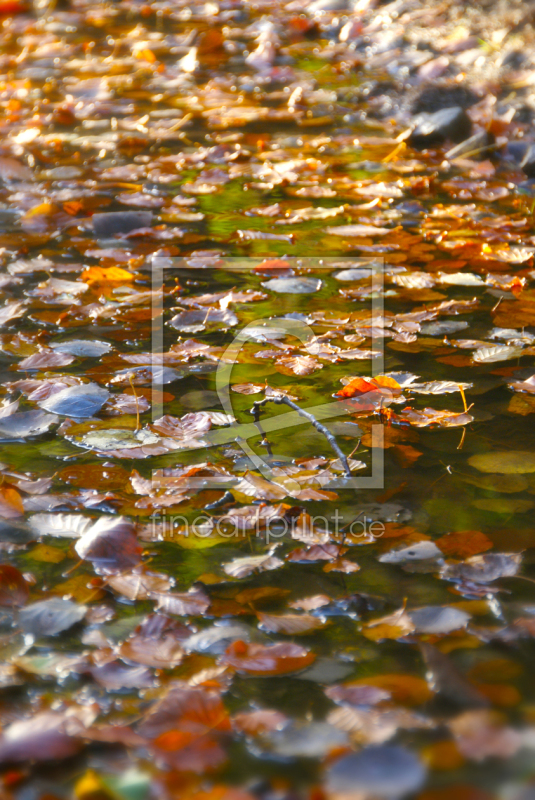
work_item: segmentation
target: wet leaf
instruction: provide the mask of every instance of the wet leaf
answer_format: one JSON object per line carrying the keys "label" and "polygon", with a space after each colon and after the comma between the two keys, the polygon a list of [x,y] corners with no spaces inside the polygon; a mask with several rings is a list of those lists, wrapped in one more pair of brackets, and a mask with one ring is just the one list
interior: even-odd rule
{"label": "wet leaf", "polygon": [[90,707],[81,707],[73,706],[65,712],[47,711],[38,713],[32,718],[15,722],[5,728],[0,739],[0,762],[20,762],[29,759],[37,761],[47,761],[68,758],[82,750],[82,739],[85,730],[92,722],[95,716]]}
{"label": "wet leaf", "polygon": [[256,556],[234,559],[233,561],[223,565],[224,572],[234,578],[243,578],[255,572],[259,572],[268,571],[280,568],[284,562],[271,554],[261,556]]}
{"label": "wet leaf", "polygon": [[27,601],[29,594],[29,586],[21,572],[17,568],[3,563],[0,567],[0,606],[23,606]]}
{"label": "wet leaf", "polygon": [[222,661],[233,667],[239,672],[244,672],[261,676],[273,676],[291,673],[301,670],[312,664],[315,659],[315,655],[303,647],[295,644],[276,644],[268,646],[257,644],[250,644],[239,640],[232,643],[227,649]]}
{"label": "wet leaf", "polygon": [[206,594],[200,589],[192,588],[187,592],[181,593],[161,592],[151,591],[151,597],[158,602],[158,609],[168,613],[180,616],[191,616],[203,615],[210,605],[210,601]]}
{"label": "wet leaf", "polygon": [[415,631],[416,627],[411,618],[404,607],[393,613],[367,623],[362,627],[362,632],[365,637],[373,641],[381,641],[384,639],[398,639]]}
{"label": "wet leaf", "polygon": [[457,531],[459,532],[449,533],[434,541],[436,545],[446,556],[452,556],[460,558],[466,558],[486,551],[494,547],[493,543],[486,535],[479,531]]}
{"label": "wet leaf", "polygon": [[75,545],[75,549],[80,558],[92,562],[96,570],[105,573],[112,573],[126,570],[138,564],[141,557],[141,548],[138,543],[132,523],[123,518],[102,517],[90,528],[82,534]]}
{"label": "wet leaf", "polygon": [[379,745],[365,748],[357,753],[351,753],[336,761],[327,772],[325,788],[328,798],[345,797],[356,797],[360,795],[373,795],[381,797],[403,797],[420,789],[426,778],[426,771],[419,759],[408,750],[399,746],[387,745]]}
{"label": "wet leaf", "polygon": [[502,452],[491,452],[474,455],[468,459],[468,463],[477,470],[487,473],[514,474],[523,474],[535,472],[535,454],[527,451],[506,451]]}
{"label": "wet leaf", "polygon": [[321,280],[312,278],[298,277],[300,278],[274,278],[262,284],[266,289],[279,293],[300,294],[307,294],[319,291],[322,285]]}
{"label": "wet leaf", "polygon": [[70,628],[84,618],[87,612],[87,607],[83,605],[78,605],[70,601],[57,598],[48,599],[27,606],[19,612],[19,622],[24,632],[29,633],[36,637],[54,635]]}
{"label": "wet leaf", "polygon": [[455,630],[465,628],[470,619],[470,615],[466,612],[460,609],[446,606],[426,606],[415,609],[408,610],[408,614],[414,625],[417,632],[431,634],[445,634]]}
{"label": "wet leaf", "polygon": [[449,580],[463,580],[478,583],[488,583],[503,577],[513,576],[517,574],[522,560],[522,555],[517,553],[510,554],[492,553],[473,556],[460,563],[448,563],[442,568],[441,575]]}
{"label": "wet leaf", "polygon": [[278,615],[263,613],[258,613],[257,615],[262,629],[272,633],[282,633],[288,635],[299,635],[313,632],[324,627],[326,623],[319,618],[308,614],[284,614]]}
{"label": "wet leaf", "polygon": [[150,671],[144,667],[130,667],[118,661],[112,661],[112,662],[91,668],[91,674],[94,680],[108,691],[117,691],[123,689],[138,689],[147,688],[154,685],[154,680]]}
{"label": "wet leaf", "polygon": [[69,387],[51,395],[40,403],[41,407],[48,411],[58,415],[80,418],[91,417],[98,413],[110,396],[110,393],[105,389],[95,384],[83,384],[80,386]]}

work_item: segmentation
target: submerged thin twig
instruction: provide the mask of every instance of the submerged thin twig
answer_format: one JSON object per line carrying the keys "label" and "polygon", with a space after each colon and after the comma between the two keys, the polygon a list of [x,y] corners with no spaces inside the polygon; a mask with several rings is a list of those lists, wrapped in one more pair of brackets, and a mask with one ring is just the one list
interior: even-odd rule
{"label": "submerged thin twig", "polygon": [[346,477],[350,477],[351,475],[348,459],[339,447],[333,434],[310,413],[303,409],[294,402],[285,396],[266,397],[260,400],[254,402],[250,412],[254,417],[255,422],[258,422],[260,417],[260,408],[270,402],[287,405],[295,411],[301,416],[307,419],[319,432],[323,434],[338,457],[343,466]]}

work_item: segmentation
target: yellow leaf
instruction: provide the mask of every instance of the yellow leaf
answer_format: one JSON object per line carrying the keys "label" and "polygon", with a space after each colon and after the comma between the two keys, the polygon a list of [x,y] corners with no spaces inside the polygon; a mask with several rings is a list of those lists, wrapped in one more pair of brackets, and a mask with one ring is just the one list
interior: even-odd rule
{"label": "yellow leaf", "polygon": [[35,561],[49,563],[60,563],[67,555],[59,548],[43,544],[38,544],[27,557]]}
{"label": "yellow leaf", "polygon": [[107,795],[105,788],[100,778],[93,770],[89,769],[85,773],[76,783],[74,789],[74,795],[77,800],[88,800],[96,796],[101,797]]}
{"label": "yellow leaf", "polygon": [[79,574],[55,586],[49,590],[49,594],[62,596],[66,595],[78,602],[84,603],[93,600],[101,599],[104,595],[103,591],[90,585],[90,576],[86,574]]}
{"label": "yellow leaf", "polygon": [[370,622],[363,626],[362,633],[365,637],[373,641],[380,641],[384,639],[397,639],[413,632],[415,627],[410,617],[405,611],[405,605],[394,613]]}

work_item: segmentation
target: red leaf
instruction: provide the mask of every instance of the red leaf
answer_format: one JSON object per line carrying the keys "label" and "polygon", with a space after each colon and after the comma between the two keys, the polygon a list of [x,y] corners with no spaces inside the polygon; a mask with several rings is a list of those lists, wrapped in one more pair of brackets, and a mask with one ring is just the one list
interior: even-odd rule
{"label": "red leaf", "polygon": [[0,565],[0,606],[23,606],[27,600],[29,595],[29,590],[28,585],[20,571],[14,567],[9,565]]}

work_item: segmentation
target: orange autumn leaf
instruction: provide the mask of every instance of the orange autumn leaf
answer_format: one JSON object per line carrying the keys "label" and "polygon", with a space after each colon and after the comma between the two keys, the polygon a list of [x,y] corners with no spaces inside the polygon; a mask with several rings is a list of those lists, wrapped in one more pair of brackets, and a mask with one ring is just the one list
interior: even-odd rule
{"label": "orange autumn leaf", "polygon": [[382,534],[381,538],[386,539],[390,538],[411,537],[411,540],[415,540],[414,538],[415,534],[419,539],[428,538],[423,536],[414,528],[410,526],[406,526],[399,523],[391,522],[383,522],[384,531]]}
{"label": "orange autumn leaf", "polygon": [[466,558],[486,551],[494,547],[493,543],[486,535],[479,531],[459,531],[457,532],[449,533],[439,538],[435,543],[445,555]]}
{"label": "orange autumn leaf", "polygon": [[372,380],[375,385],[379,387],[393,389],[401,392],[401,387],[399,383],[395,379],[385,375],[378,375],[380,376],[375,376]]}
{"label": "orange autumn leaf", "polygon": [[0,487],[0,516],[9,519],[20,516],[24,513],[24,508],[21,496],[17,490],[11,486],[7,485]]}
{"label": "orange autumn leaf", "polygon": [[88,283],[112,283],[132,281],[138,277],[136,274],[118,267],[111,267],[107,268],[101,267],[90,267],[82,273],[82,280]]}
{"label": "orange autumn leaf", "polygon": [[456,744],[453,740],[440,740],[424,748],[422,752],[422,757],[431,769],[448,771],[458,769],[465,763],[464,757],[459,751]]}
{"label": "orange autumn leaf", "polygon": [[509,684],[499,683],[478,683],[474,684],[479,692],[484,696],[495,706],[504,708],[508,708],[519,704],[521,700],[521,696],[517,688]]}
{"label": "orange autumn leaf", "polygon": [[519,663],[508,658],[496,658],[480,662],[474,665],[467,674],[467,677],[475,682],[481,681],[496,682],[500,683],[507,680],[511,680],[519,677],[525,671]]}
{"label": "orange autumn leaf", "polygon": [[372,620],[363,625],[361,633],[367,638],[373,641],[378,642],[387,639],[399,639],[411,633],[416,629],[410,617],[405,610],[405,606],[403,606],[393,613],[375,620]]}
{"label": "orange autumn leaf", "polygon": [[83,205],[81,202],[73,200],[74,201],[68,201],[63,204],[63,209],[68,215],[74,216],[78,213],[83,209]]}
{"label": "orange autumn leaf", "polygon": [[286,260],[274,258],[275,259],[267,259],[262,262],[254,267],[254,271],[284,270],[289,269],[291,266],[290,262],[286,261]]}
{"label": "orange autumn leaf", "polygon": [[28,12],[29,8],[27,4],[22,2],[18,2],[18,0],[0,0],[0,16],[9,16]]}
{"label": "orange autumn leaf", "polygon": [[334,395],[335,397],[344,398],[351,398],[375,390],[378,386],[370,380],[367,380],[363,378],[354,378]]}

